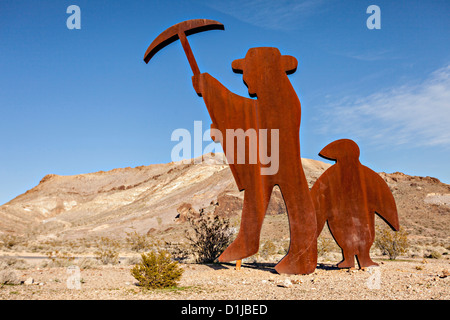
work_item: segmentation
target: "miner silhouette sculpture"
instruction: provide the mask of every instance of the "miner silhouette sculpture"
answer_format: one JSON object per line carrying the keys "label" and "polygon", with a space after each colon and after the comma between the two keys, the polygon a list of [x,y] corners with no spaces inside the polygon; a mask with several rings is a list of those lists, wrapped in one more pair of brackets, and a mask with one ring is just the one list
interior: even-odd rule
{"label": "miner silhouette sculpture", "polygon": [[[282,273],[304,274],[313,272],[317,263],[316,222],[315,213],[301,161],[299,135],[301,111],[299,100],[286,74],[296,71],[298,61],[292,56],[281,55],[278,49],[269,47],[250,48],[244,59],[235,60],[232,64],[233,71],[243,74],[243,79],[248,88],[249,96],[257,96],[257,100],[233,94],[217,80],[207,73],[193,76],[193,85],[198,94],[203,97],[212,121],[212,128],[220,132],[220,140],[213,136],[222,146],[239,190],[245,190],[241,224],[238,236],[219,258],[221,262],[239,260],[257,253],[261,228],[274,185],[278,185],[284,198],[289,220],[291,238],[289,252],[276,267],[277,272]],[[229,144],[228,139],[234,139],[233,135],[226,134],[237,130],[263,132],[278,132],[280,140],[264,139],[258,134],[250,137],[244,148],[237,151],[233,143]],[[266,167],[261,158],[268,153],[278,158],[279,164],[277,171],[264,174]],[[238,157],[243,153],[249,156],[244,163],[239,163]],[[259,147],[259,152],[254,158],[256,163],[250,163],[251,156]]]}
{"label": "miner silhouette sculpture", "polygon": [[336,164],[327,169],[314,184],[311,190],[312,197],[317,215],[317,231],[319,235],[326,221],[334,238],[342,250],[344,260],[338,264],[339,268],[353,268],[355,255],[361,268],[378,265],[370,259],[369,251],[375,238],[374,217],[376,213],[386,221],[394,231],[399,229],[399,223],[395,201],[387,184],[378,174],[359,162],[360,149],[354,141],[347,139],[342,139],[330,143],[318,154],[324,158],[336,161]]}

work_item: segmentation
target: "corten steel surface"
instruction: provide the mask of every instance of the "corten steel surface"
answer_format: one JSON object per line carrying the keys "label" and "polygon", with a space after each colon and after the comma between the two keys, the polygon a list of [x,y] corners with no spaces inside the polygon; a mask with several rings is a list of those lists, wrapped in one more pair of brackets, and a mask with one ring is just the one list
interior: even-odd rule
{"label": "corten steel surface", "polygon": [[337,162],[321,175],[312,188],[311,192],[317,215],[317,236],[321,232],[326,221],[333,236],[343,253],[343,260],[338,264],[338,268],[354,268],[354,257],[356,256],[360,268],[378,265],[370,259],[369,251],[375,238],[374,217],[376,213],[388,223],[393,230],[399,230],[399,222],[394,198],[387,184],[378,174],[359,162],[360,149],[354,141],[347,139],[333,141],[318,154],[324,158]]}
{"label": "corten steel surface", "polygon": [[[212,121],[212,128],[220,131],[222,139],[212,135],[213,140],[221,143],[239,190],[245,190],[244,201],[240,230],[236,239],[222,254],[218,259],[223,262],[239,260],[252,255],[258,251],[261,227],[274,185],[279,185],[287,207],[291,236],[289,252],[275,268],[279,273],[298,274],[306,274],[315,271],[317,259],[317,239],[315,211],[301,162],[299,135],[301,112],[300,102],[286,74],[296,72],[297,60],[291,56],[282,56],[277,48],[251,48],[244,59],[235,60],[232,64],[233,71],[243,74],[243,79],[248,88],[249,94],[257,100],[240,96],[231,92],[218,81],[207,73],[201,75],[185,36],[193,31],[201,31],[213,28],[224,28],[221,24],[215,21],[201,19],[182,22],[168,29],[155,39],[146,52],[144,59],[147,63],[159,49],[179,38],[183,46],[194,74],[193,83],[196,92],[203,97]],[[234,150],[227,150],[227,129],[257,130],[268,129],[267,145],[260,144],[258,137],[245,144],[245,164],[239,164],[238,159],[243,155]],[[259,154],[272,150],[270,130],[279,130],[279,169],[274,175],[261,175],[261,169],[268,167],[260,161]],[[256,162],[249,163],[249,152],[254,149],[259,150]],[[234,154],[231,160],[230,152]]]}
{"label": "corten steel surface", "polygon": [[[220,262],[239,260],[257,253],[259,246],[260,231],[273,188],[276,184],[280,187],[288,213],[291,238],[289,252],[275,268],[279,273],[298,274],[306,274],[315,271],[317,259],[316,224],[315,212],[301,161],[299,135],[301,108],[299,100],[286,74],[295,72],[298,63],[294,57],[281,55],[278,49],[267,47],[249,49],[244,59],[235,60],[232,64],[233,71],[243,74],[243,79],[248,88],[249,95],[258,97],[253,99],[237,95],[231,92],[212,76],[206,73],[192,77],[195,91],[203,98],[212,121],[211,127],[220,131],[222,139],[212,136],[215,141],[221,143],[239,190],[245,190],[240,230],[236,239],[219,257]],[[259,130],[268,129],[268,137],[270,130],[279,129],[279,171],[272,175],[261,175],[261,169],[265,166],[261,163],[259,155],[255,164],[249,163],[249,152],[254,149],[265,148],[273,151],[271,138],[267,138],[267,145],[259,145],[259,139],[249,139],[245,146],[246,161],[243,165],[238,162],[239,153],[235,150],[227,150],[227,129]],[[234,158],[229,158],[231,152]]]}
{"label": "corten steel surface", "polygon": [[194,75],[201,74],[191,49],[186,36],[196,33],[204,31],[216,29],[223,30],[224,28],[223,24],[213,20],[205,19],[194,19],[192,20],[188,20],[177,24],[167,29],[163,32],[151,43],[146,52],[144,58],[144,60],[147,64],[155,54],[164,47],[173,42],[179,39],[182,45]]}

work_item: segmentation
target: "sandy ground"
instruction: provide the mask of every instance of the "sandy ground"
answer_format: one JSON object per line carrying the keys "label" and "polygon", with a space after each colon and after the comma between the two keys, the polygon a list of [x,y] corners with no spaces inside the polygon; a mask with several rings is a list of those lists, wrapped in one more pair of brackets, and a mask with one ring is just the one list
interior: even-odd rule
{"label": "sandy ground", "polygon": [[393,261],[378,259],[374,259],[380,266],[363,270],[339,270],[329,263],[321,263],[312,275],[280,275],[274,272],[274,264],[243,264],[241,270],[235,270],[233,264],[213,264],[209,265],[181,264],[184,273],[177,289],[144,290],[136,285],[136,281],[130,273],[131,266],[100,266],[80,270],[81,283],[78,290],[67,281],[73,276],[68,268],[41,268],[37,262],[26,269],[12,269],[22,282],[30,278],[35,279],[33,284],[6,285],[0,286],[0,300],[110,300],[114,299],[127,300],[259,300],[353,300],[357,299],[370,300],[427,300],[434,299],[447,301],[450,297],[449,279],[450,261],[446,256],[439,259],[401,259]]}

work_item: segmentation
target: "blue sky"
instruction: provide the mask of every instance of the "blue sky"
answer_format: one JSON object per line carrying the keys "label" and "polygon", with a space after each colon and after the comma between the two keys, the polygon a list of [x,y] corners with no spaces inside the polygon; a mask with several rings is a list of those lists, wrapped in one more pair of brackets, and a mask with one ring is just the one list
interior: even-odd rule
{"label": "blue sky", "polygon": [[[171,25],[188,19],[203,18],[218,20],[226,26],[224,31],[210,31],[190,36],[189,40],[201,71],[210,73],[236,94],[248,95],[241,76],[232,72],[231,61],[244,57],[249,47],[276,46],[282,53],[295,56],[299,61],[297,72],[289,76],[302,102],[301,149],[302,157],[318,159],[317,153],[328,143],[339,138],[355,139],[361,149],[361,162],[377,171],[391,172],[400,171],[411,175],[432,176],[450,183],[450,42],[450,1],[305,1],[231,0],[156,1],[70,0],[38,1],[0,0],[0,203],[4,203],[38,184],[45,174],[72,175],[116,168],[170,162],[171,149],[178,143],[171,141],[171,133],[178,128],[193,130],[194,121],[203,121],[206,130],[210,123],[206,108],[191,86],[191,71],[179,43],[174,43],[160,51],[147,65],[142,61],[145,50],[157,35]],[[81,30],[68,30],[66,8],[73,3],[81,8]],[[381,8],[381,30],[368,30],[366,8],[373,3]]]}

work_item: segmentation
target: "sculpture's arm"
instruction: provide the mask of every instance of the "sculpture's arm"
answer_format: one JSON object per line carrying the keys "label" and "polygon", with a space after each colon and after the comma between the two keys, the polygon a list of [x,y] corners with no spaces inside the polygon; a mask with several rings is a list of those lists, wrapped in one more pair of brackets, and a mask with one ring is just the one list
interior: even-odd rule
{"label": "sculpture's arm", "polygon": [[[224,129],[234,129],[241,128],[245,130],[249,124],[249,120],[254,126],[256,118],[255,109],[257,100],[248,98],[235,94],[230,91],[216,79],[206,72],[192,77],[193,86],[198,95],[203,98],[209,113],[212,121],[212,128],[223,130]],[[249,119],[254,117],[255,119]]]}

